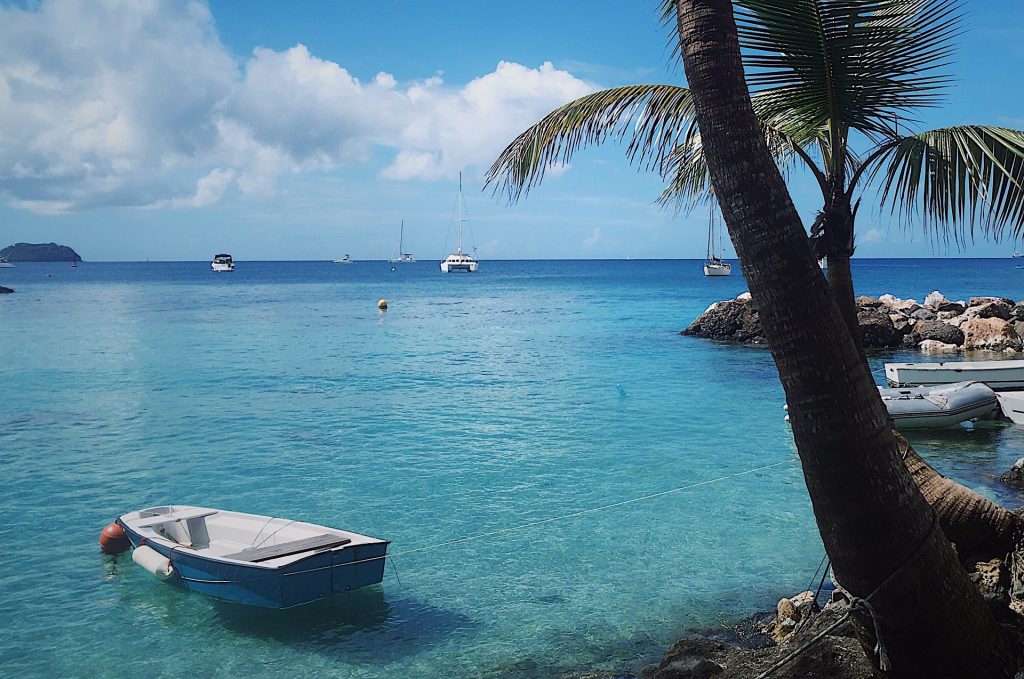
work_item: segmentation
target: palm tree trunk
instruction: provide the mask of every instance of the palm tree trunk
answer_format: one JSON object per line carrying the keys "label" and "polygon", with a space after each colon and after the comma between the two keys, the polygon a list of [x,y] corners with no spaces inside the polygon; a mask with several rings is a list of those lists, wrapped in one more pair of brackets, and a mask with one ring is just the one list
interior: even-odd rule
{"label": "palm tree trunk", "polygon": [[925,461],[902,436],[896,433],[896,438],[905,466],[926,500],[937,512],[941,528],[945,534],[957,547],[958,552],[965,557],[981,552],[989,556],[1001,556],[1013,551],[1020,537],[1022,526],[1017,515],[975,492],[940,474]]}
{"label": "palm tree trunk", "polygon": [[858,323],[855,293],[851,271],[850,258],[849,253],[836,253],[828,255],[828,278],[830,293],[841,313],[844,321],[850,331],[857,349],[863,360],[867,365],[867,358],[863,344],[863,333]]}
{"label": "palm tree trunk", "polygon": [[[785,390],[794,436],[819,530],[840,582],[856,596],[869,598],[896,677],[1012,677],[1015,662],[1009,645],[982,599],[958,563],[950,543],[936,526],[935,515],[905,469],[878,392],[817,266],[785,184],[766,147],[751,106],[740,59],[730,0],[677,0],[677,12],[681,51],[714,188]],[[858,636],[868,650],[875,644],[872,620],[858,618]]]}

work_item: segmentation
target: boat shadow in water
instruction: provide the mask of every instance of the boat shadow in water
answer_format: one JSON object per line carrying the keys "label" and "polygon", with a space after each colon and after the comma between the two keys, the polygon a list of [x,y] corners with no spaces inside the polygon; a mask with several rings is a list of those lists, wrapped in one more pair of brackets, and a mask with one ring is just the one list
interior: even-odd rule
{"label": "boat shadow in water", "polygon": [[366,652],[366,662],[380,662],[382,653],[390,658],[413,655],[440,642],[449,635],[472,627],[473,621],[464,615],[438,608],[413,598],[386,593],[382,587],[370,587],[338,595],[305,605],[283,610],[267,609],[213,600],[213,614],[226,631],[261,639],[269,639],[279,643],[328,655],[344,655],[346,662],[358,661],[362,650]]}

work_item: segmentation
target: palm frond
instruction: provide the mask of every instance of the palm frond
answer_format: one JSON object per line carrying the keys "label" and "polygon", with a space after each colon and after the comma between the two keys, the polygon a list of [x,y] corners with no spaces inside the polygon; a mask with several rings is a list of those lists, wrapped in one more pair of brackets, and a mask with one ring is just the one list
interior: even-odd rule
{"label": "palm frond", "polygon": [[[669,181],[657,202],[663,206],[675,205],[677,210],[692,204],[704,204],[714,196],[709,171],[704,154],[701,136],[698,128],[694,125],[686,133],[680,143],[666,158],[661,168],[661,174]],[[781,172],[786,176],[799,157],[804,160],[808,170],[823,179],[823,175],[803,146],[814,146],[813,139],[803,139],[801,144],[792,139],[782,130],[762,120],[761,127],[769,149]]]}
{"label": "palm frond", "polygon": [[905,225],[910,219],[921,217],[926,234],[948,244],[950,238],[960,247],[974,237],[976,228],[995,240],[1002,239],[1008,227],[1014,237],[1021,235],[1024,225],[1024,131],[988,126],[957,126],[918,133],[891,144],[879,154],[871,175],[882,175],[882,204],[891,203],[891,209]]}
{"label": "palm frond", "polygon": [[609,140],[622,141],[628,138],[627,158],[642,167],[657,168],[668,154],[695,124],[693,103],[689,90],[678,86],[649,84],[612,88],[584,96],[553,111],[518,136],[499,156],[488,171],[486,183],[501,182],[494,191],[507,194],[511,202],[515,202],[543,179],[546,170],[555,165],[567,163],[576,151],[588,145],[597,145]]}
{"label": "palm frond", "polygon": [[[738,7],[736,15],[750,85],[764,90],[763,114],[767,120],[784,113],[791,123],[813,130],[829,124],[858,130],[867,135],[886,136],[891,133],[892,119],[918,107],[936,106],[950,77],[942,72],[953,52],[953,40],[961,30],[961,0],[735,0]],[[786,132],[795,137],[799,129],[790,127]]]}

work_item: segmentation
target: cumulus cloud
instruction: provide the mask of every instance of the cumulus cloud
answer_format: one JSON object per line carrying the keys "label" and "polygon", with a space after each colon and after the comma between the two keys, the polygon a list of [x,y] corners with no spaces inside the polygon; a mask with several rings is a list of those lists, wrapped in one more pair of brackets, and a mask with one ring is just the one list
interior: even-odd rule
{"label": "cumulus cloud", "polygon": [[383,71],[364,82],[340,65],[317,57],[301,44],[281,52],[259,47],[241,62],[220,43],[209,8],[201,2],[110,0],[46,0],[27,9],[0,6],[0,192],[14,206],[39,212],[67,212],[103,206],[198,207],[213,204],[233,189],[242,194],[271,193],[281,175],[371,163],[378,147],[392,154],[379,174],[393,180],[431,180],[450,177],[464,168],[487,165],[515,134],[554,107],[593,90],[589,84],[547,63],[535,68],[508,62],[462,86],[449,85],[436,72],[404,84]]}

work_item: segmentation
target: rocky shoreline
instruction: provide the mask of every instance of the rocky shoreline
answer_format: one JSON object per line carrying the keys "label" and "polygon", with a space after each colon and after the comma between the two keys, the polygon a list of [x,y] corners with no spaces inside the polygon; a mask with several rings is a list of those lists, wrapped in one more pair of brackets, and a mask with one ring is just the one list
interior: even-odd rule
{"label": "rocky shoreline", "polygon": [[[864,336],[865,349],[917,349],[925,353],[952,354],[962,352],[983,351],[1015,354],[1024,351],[1024,302],[1002,297],[972,297],[967,301],[951,301],[935,290],[927,296],[922,303],[912,299],[900,299],[888,294],[877,297],[861,296],[857,298],[858,320]],[[758,312],[748,292],[734,299],[715,302],[680,334],[750,345],[764,344]]]}

